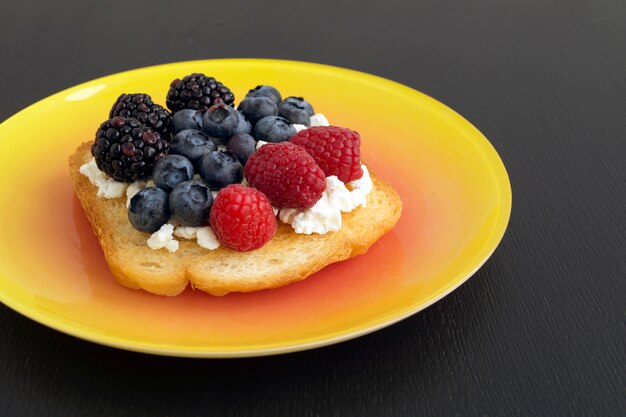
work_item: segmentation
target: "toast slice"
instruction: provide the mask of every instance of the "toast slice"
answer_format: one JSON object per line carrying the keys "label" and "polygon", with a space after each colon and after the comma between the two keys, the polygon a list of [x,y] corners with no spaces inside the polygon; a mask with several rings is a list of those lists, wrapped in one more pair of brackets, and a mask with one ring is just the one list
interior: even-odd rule
{"label": "toast slice", "polygon": [[223,247],[210,251],[199,246],[196,242],[178,238],[180,243],[178,252],[170,252],[164,249],[152,250],[145,244],[150,234],[139,232],[133,228],[127,217],[126,198],[108,199],[96,197],[97,189],[78,169],[91,159],[90,142],[81,144],[69,159],[70,171],[77,195],[92,225],[93,230],[99,240],[109,267],[120,284],[133,289],[142,289],[155,294],[173,296],[182,292],[189,283],[195,288],[213,295],[222,295],[232,292],[246,292],[279,287],[303,279],[328,265],[366,252],[370,246],[395,225],[400,216],[402,204],[397,192],[386,182],[371,173],[374,188],[367,197],[367,207],[359,207],[352,212],[342,214],[343,227],[338,231],[320,235],[297,235],[291,227],[279,221],[276,235],[262,248],[249,252],[239,252]]}

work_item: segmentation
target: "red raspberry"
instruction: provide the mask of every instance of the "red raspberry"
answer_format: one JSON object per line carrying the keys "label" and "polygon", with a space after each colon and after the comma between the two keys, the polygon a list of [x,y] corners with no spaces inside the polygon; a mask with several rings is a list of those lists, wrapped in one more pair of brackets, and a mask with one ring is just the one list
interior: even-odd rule
{"label": "red raspberry", "polygon": [[310,208],[320,199],[326,188],[325,177],[324,173],[305,149],[288,142],[266,144],[249,157],[244,170],[245,176],[251,186],[266,194],[274,206],[289,208]]}
{"label": "red raspberry", "polygon": [[214,201],[210,214],[210,224],[220,242],[225,246],[238,251],[248,251],[260,248],[271,239],[277,229],[277,223],[270,200],[260,191],[237,184],[232,184],[219,191]]}
{"label": "red raspberry", "polygon": [[327,176],[336,175],[342,182],[346,183],[360,178],[363,174],[360,161],[360,135],[356,132],[346,128],[331,126],[319,126],[302,130],[295,135],[289,141],[306,149]]}

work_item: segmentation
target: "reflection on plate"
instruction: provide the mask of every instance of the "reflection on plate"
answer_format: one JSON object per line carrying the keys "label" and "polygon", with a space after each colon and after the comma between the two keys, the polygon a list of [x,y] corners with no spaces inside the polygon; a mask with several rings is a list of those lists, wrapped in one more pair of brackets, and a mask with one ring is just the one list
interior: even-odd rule
{"label": "reflection on plate", "polygon": [[[505,168],[492,146],[472,125],[444,105],[416,91],[384,79],[349,70],[315,64],[271,60],[235,59],[186,62],[150,67],[104,77],[60,92],[27,108],[0,125],[0,185],[3,214],[0,219],[0,301],[36,321],[72,335],[103,344],[137,351],[180,356],[216,357],[265,355],[300,350],[334,343],[379,329],[417,312],[451,292],[476,271],[493,252],[504,233],[511,209],[511,192]],[[363,158],[382,177],[391,182],[401,196],[405,207],[397,227],[374,245],[366,255],[331,266],[301,282],[280,289],[215,297],[188,289],[181,296],[166,298],[120,287],[109,272],[95,236],[73,192],[66,159],[82,141],[90,140],[120,92],[146,92],[162,105],[171,79],[199,71],[215,77],[231,88],[238,99],[244,96],[248,89],[262,83],[276,86],[284,95],[304,96],[334,124],[353,128],[361,133]]]}

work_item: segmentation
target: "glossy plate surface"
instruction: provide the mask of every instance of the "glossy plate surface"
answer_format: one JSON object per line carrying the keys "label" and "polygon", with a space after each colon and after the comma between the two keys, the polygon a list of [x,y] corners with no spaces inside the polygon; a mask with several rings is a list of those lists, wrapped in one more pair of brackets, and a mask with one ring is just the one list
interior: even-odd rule
{"label": "glossy plate surface", "polygon": [[[334,343],[379,329],[421,310],[457,288],[485,262],[502,238],[510,215],[511,193],[507,173],[498,155],[483,135],[461,116],[435,100],[405,86],[367,74],[323,65],[276,60],[228,59],[177,63],[134,70],[94,80],[55,94],[23,110],[0,125],[0,292],[0,301],[28,317],[60,331],[95,342],[130,350],[177,356],[216,357],[252,356],[301,350]],[[335,125],[349,127],[361,133],[363,158],[378,175],[391,182],[403,199],[404,210],[397,227],[374,245],[367,254],[328,267],[305,280],[280,289],[215,297],[188,288],[181,296],[166,298],[120,287],[111,276],[98,243],[73,190],[66,159],[82,141],[91,140],[99,123],[107,118],[109,108],[121,92],[146,92],[162,105],[170,80],[196,71],[212,75],[232,89],[238,99],[258,83],[276,86],[284,95],[304,96]]]}

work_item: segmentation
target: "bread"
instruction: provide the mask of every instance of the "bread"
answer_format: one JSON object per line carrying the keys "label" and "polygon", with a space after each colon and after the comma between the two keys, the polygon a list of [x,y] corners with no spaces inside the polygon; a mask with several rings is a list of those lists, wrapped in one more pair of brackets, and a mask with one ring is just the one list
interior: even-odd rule
{"label": "bread", "polygon": [[108,199],[96,197],[97,189],[78,169],[91,158],[90,143],[83,143],[69,159],[70,171],[77,195],[91,223],[112,272],[120,284],[133,289],[143,289],[155,294],[173,296],[183,291],[189,283],[195,288],[214,295],[222,295],[232,292],[246,292],[279,287],[305,278],[328,265],[366,252],[370,246],[395,225],[400,216],[402,205],[400,198],[392,187],[371,173],[374,188],[367,197],[367,207],[361,207],[342,215],[343,227],[337,232],[331,232],[324,235],[297,235],[290,226],[280,222],[275,236],[262,248],[249,252],[239,252],[223,247],[210,251],[201,247],[195,242],[179,238],[180,246],[177,252],[169,252],[165,249],[151,250],[145,242],[150,235],[134,230],[127,217],[126,198]]}

